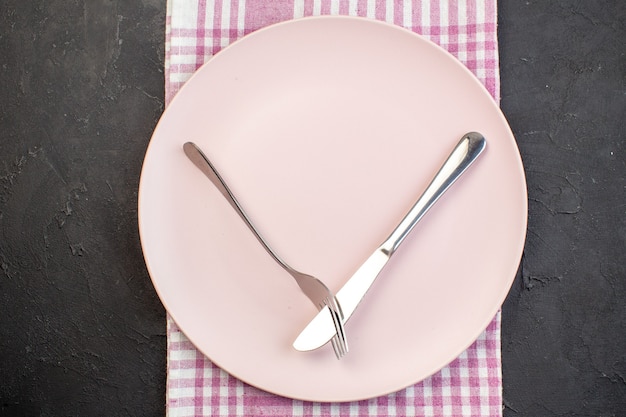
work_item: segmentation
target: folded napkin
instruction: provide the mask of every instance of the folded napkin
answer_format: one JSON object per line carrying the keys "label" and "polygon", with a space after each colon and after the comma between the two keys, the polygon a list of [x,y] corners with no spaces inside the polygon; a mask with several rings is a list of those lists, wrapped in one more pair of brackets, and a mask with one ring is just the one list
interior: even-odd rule
{"label": "folded napkin", "polygon": [[[406,28],[427,37],[453,54],[481,80],[495,99],[499,101],[499,81],[497,39],[497,11],[496,0],[262,0],[167,0],[165,77],[166,103],[170,101],[187,79],[209,58],[236,39],[267,25],[303,16],[334,14],[361,16],[386,21]],[[502,416],[502,386],[500,348],[500,312],[486,329],[470,347],[446,367],[425,380],[393,394],[353,403],[315,403],[289,399],[271,394],[241,382],[216,366],[193,346],[168,315],[167,320],[167,412],[169,417],[188,416],[396,416]]]}

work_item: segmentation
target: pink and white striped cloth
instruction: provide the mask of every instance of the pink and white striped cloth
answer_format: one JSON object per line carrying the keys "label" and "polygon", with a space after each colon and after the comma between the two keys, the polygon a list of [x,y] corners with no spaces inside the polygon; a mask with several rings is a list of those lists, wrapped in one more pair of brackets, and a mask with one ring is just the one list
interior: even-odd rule
{"label": "pink and white striped cloth", "polygon": [[[449,51],[468,67],[485,85],[495,100],[499,100],[499,79],[497,37],[497,0],[216,0],[167,0],[165,82],[167,103],[198,68],[216,53],[236,39],[265,26],[282,21],[306,16],[333,14],[361,16],[385,21],[407,28],[428,38]],[[488,327],[470,347],[446,367],[427,379],[393,394],[353,403],[315,403],[289,399],[271,394],[241,382],[216,366],[193,346],[168,315],[167,320],[168,349],[167,356],[167,413],[169,417],[190,416],[482,416],[502,416],[502,386],[500,348],[500,316],[499,312]]]}

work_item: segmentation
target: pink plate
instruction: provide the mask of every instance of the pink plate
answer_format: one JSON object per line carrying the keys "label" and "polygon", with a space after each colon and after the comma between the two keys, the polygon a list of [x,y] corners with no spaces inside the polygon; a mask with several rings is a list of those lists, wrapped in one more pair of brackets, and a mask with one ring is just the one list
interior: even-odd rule
{"label": "pink plate", "polygon": [[[527,198],[524,173],[516,143],[502,113],[482,85],[463,65],[436,45],[403,28],[361,18],[323,17],[284,22],[255,32],[217,54],[190,79],[167,108],[152,137],[142,171],[139,198],[139,224],[144,254],[155,288],[169,313],[192,342],[217,365],[245,382],[283,396],[312,401],[352,401],[390,393],[424,379],[456,358],[490,323],[507,294],[520,261],[526,232]],[[183,153],[182,146],[187,140],[197,143],[214,162],[254,222],[276,251],[295,268],[317,276],[336,292],[403,217],[461,136],[468,131],[480,131],[487,139],[487,150],[421,221],[379,277],[347,326],[351,352],[339,362],[328,345],[314,352],[297,352],[290,344],[317,311],[289,276],[272,261],[221,195]]]}

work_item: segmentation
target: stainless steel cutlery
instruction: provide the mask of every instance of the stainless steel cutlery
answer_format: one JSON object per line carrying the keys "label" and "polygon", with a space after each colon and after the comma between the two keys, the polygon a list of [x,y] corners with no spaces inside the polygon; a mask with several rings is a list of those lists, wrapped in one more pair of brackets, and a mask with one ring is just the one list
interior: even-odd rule
{"label": "stainless steel cutlery", "polygon": [[343,357],[348,351],[344,324],[352,315],[380,273],[409,233],[432,206],[467,169],[485,149],[486,143],[485,139],[480,133],[470,132],[462,137],[425,190],[395,229],[373,252],[334,296],[323,282],[316,278],[293,269],[276,254],[257,230],[214,166],[202,151],[192,142],[185,143],[183,147],[186,155],[212,182],[235,210],[265,249],[278,264],[295,279],[300,288],[319,309],[318,313],[294,341],[293,347],[301,352],[317,349],[331,340],[337,358]]}
{"label": "stainless steel cutlery", "polygon": [[336,326],[333,331],[333,335],[327,341],[332,339],[333,348],[338,359],[344,356],[348,351],[348,347],[342,321],[343,315],[341,309],[334,296],[325,284],[313,276],[297,271],[282,260],[273,250],[257,230],[221,176],[205,154],[193,142],[188,142],[183,145],[184,152],[187,156],[209,179],[235,210],[268,253],[283,269],[293,277],[305,295],[315,304],[318,309],[324,309],[330,322]]}
{"label": "stainless steel cutlery", "polygon": [[[381,271],[406,237],[423,216],[449,187],[457,180],[482,152],[486,145],[485,138],[480,134],[473,131],[464,135],[460,140],[422,195],[416,202],[396,228],[357,270],[338,292],[336,296],[344,314],[344,322],[349,319]],[[328,313],[323,309],[305,328],[293,343],[294,348],[301,351],[309,351],[320,347],[326,343],[333,337],[335,327],[328,317]]]}

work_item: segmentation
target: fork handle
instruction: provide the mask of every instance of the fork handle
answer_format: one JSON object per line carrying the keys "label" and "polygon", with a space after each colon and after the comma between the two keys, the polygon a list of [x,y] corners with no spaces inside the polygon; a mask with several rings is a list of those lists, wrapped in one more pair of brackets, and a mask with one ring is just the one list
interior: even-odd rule
{"label": "fork handle", "polygon": [[208,158],[197,145],[192,142],[186,142],[183,146],[183,150],[187,156],[209,179],[244,221],[253,234],[273,259],[284,269],[289,272],[293,271],[270,247],[265,240],[253,225],[251,221],[232,192]]}

